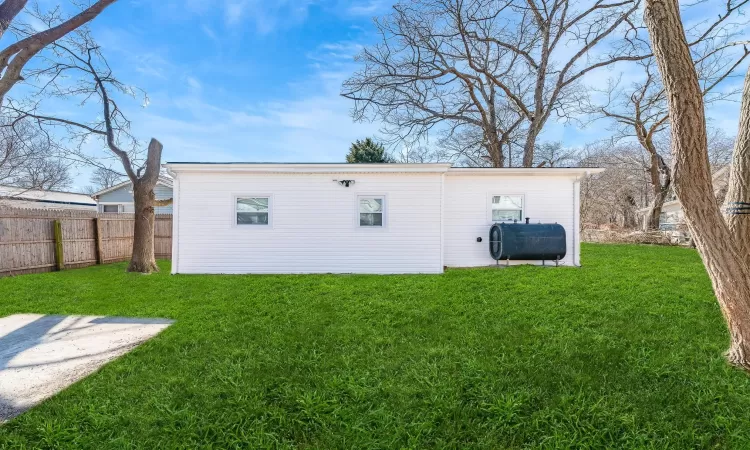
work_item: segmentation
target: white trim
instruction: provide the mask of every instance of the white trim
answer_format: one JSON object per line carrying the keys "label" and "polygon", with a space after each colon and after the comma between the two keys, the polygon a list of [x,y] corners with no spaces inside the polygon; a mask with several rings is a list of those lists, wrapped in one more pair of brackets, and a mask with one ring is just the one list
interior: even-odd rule
{"label": "white trim", "polygon": [[173,228],[172,235],[173,233],[172,246],[172,261],[171,274],[178,274],[179,256],[179,204],[179,179],[175,177],[173,185],[173,206],[172,210]]}
{"label": "white trim", "polygon": [[600,168],[519,168],[515,167],[511,168],[474,168],[452,167],[445,173],[450,176],[475,175],[496,176],[581,176],[601,173],[606,169]]}
{"label": "white trim", "polygon": [[[98,202],[97,205],[97,211],[103,213],[105,213],[104,212],[102,207],[100,211],[99,205],[104,206],[118,205],[118,209],[117,213],[124,213],[126,204],[127,205],[134,205],[134,202]],[[112,213],[106,213],[109,214],[114,214]]]}
{"label": "white trim", "polygon": [[346,163],[336,164],[291,164],[261,163],[257,164],[245,163],[239,163],[235,164],[227,163],[206,164],[200,163],[193,164],[189,163],[167,163],[163,166],[176,173],[185,172],[235,172],[258,173],[438,173],[447,171],[451,165],[442,163],[436,164],[390,164],[386,163],[376,164],[350,164]]}
{"label": "white trim", "polygon": [[[357,193],[356,198],[355,209],[356,213],[355,220],[355,227],[362,230],[384,230],[388,228],[388,198],[387,194],[377,194]],[[372,225],[374,226],[361,225],[360,216],[360,198],[369,198],[382,199],[383,206],[382,217],[382,225]]]}
{"label": "white trim", "polygon": [[269,163],[192,163],[168,162],[162,166],[172,173],[189,172],[234,172],[257,173],[446,173],[451,176],[470,175],[505,176],[580,176],[604,172],[603,168],[455,168],[449,163],[409,164],[331,164],[297,163],[291,164]]}
{"label": "white trim", "polygon": [[[497,223],[493,218],[493,197],[498,196],[520,196],[522,200],[521,216],[518,223],[522,223],[525,219],[527,210],[526,197],[526,193],[498,193],[490,192],[488,195],[488,221],[490,225]],[[512,221],[501,221],[500,223],[504,222],[507,223],[512,223]]]}
{"label": "white trim", "polygon": [[[261,229],[268,229],[273,228],[273,215],[274,203],[273,194],[254,194],[236,193],[232,195],[233,201],[233,211],[232,226],[236,228]],[[268,224],[241,224],[237,223],[237,199],[249,199],[252,198],[268,198]]]}

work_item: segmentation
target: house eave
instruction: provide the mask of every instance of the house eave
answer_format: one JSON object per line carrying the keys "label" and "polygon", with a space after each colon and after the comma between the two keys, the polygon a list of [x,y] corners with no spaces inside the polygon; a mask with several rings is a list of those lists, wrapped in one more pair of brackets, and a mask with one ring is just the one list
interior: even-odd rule
{"label": "house eave", "polygon": [[605,168],[577,168],[573,167],[557,168],[523,168],[519,167],[505,168],[451,168],[446,175],[453,176],[469,175],[492,176],[575,176],[579,177],[603,172]]}
{"label": "house eave", "polygon": [[225,172],[248,173],[445,173],[449,175],[521,176],[584,176],[590,174],[600,173],[605,170],[601,168],[468,168],[454,167],[449,163],[403,164],[358,164],[336,163],[198,163],[168,162],[164,166],[170,174],[187,173],[202,173]]}
{"label": "house eave", "polygon": [[318,164],[308,163],[194,163],[168,162],[163,165],[169,173],[222,172],[257,173],[444,173],[452,166],[446,163],[426,164],[336,164],[324,163]]}

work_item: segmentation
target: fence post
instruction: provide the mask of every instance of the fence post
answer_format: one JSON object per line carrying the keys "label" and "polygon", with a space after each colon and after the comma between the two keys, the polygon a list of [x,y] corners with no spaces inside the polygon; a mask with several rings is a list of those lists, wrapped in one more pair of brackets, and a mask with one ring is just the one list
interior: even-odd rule
{"label": "fence post", "polygon": [[104,258],[103,254],[102,235],[102,230],[99,216],[94,219],[95,225],[95,243],[96,249],[95,249],[97,264],[103,264]]}
{"label": "fence post", "polygon": [[60,220],[56,219],[53,223],[55,250],[55,257],[57,270],[64,270],[63,238],[61,222]]}

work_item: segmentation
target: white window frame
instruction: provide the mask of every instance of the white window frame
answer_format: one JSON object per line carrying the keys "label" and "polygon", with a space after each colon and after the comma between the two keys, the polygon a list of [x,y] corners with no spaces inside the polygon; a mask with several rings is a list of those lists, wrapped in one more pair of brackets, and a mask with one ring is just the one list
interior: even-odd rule
{"label": "white window frame", "polygon": [[[100,213],[104,213],[104,206],[117,206],[118,208],[117,214],[118,213],[123,213],[124,211],[125,206],[123,203],[119,202],[98,202],[101,207]],[[106,214],[116,214],[112,212],[111,212],[107,212]]]}
{"label": "white window frame", "polygon": [[[359,194],[356,196],[355,211],[355,224],[358,229],[367,230],[383,230],[387,228],[388,220],[388,199],[386,194]],[[383,204],[382,219],[382,225],[378,226],[374,225],[373,226],[361,225],[360,218],[360,199],[367,198],[382,199]]]}
{"label": "white window frame", "polygon": [[[232,222],[233,226],[238,228],[259,229],[265,229],[272,228],[273,224],[273,210],[274,200],[272,194],[235,194],[232,198],[233,202],[232,213]],[[251,198],[268,198],[268,224],[242,224],[238,223],[237,219],[238,207],[237,209],[239,199],[248,199]]]}
{"label": "white window frame", "polygon": [[514,223],[511,221],[496,222],[493,217],[493,197],[498,196],[516,196],[521,197],[522,203],[521,211],[521,215],[520,219],[517,223],[522,223],[525,219],[527,210],[526,195],[519,193],[490,193],[488,197],[488,204],[487,209],[488,213],[488,220],[490,224],[499,223]]}

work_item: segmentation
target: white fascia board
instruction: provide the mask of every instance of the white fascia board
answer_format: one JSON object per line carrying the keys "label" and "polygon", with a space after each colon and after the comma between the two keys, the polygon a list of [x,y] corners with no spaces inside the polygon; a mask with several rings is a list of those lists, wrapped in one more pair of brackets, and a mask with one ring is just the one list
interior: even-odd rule
{"label": "white fascia board", "polygon": [[187,163],[167,163],[163,165],[169,173],[202,172],[231,172],[254,173],[444,173],[450,168],[452,164],[327,164],[244,164],[240,163],[232,164],[225,164],[221,163],[213,164]]}
{"label": "white fascia board", "polygon": [[605,168],[450,168],[447,172],[447,176],[461,176],[463,175],[482,176],[574,176],[579,177],[603,172]]}

